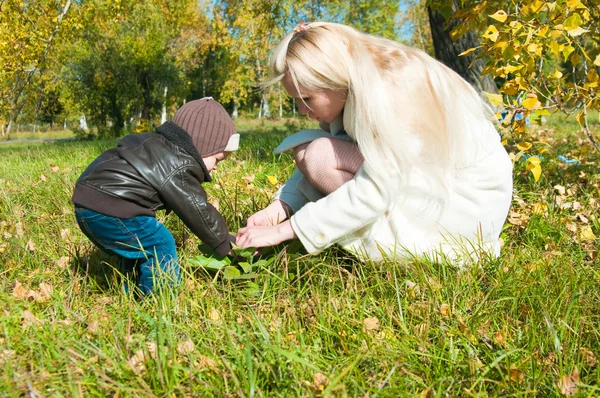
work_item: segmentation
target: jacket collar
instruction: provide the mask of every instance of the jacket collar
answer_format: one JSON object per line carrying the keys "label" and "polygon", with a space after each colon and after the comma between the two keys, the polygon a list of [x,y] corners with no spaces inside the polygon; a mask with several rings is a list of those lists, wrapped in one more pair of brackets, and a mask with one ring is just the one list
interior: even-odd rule
{"label": "jacket collar", "polygon": [[185,151],[199,163],[204,173],[206,182],[211,182],[212,180],[201,155],[193,144],[193,141],[187,132],[176,124],[170,121],[167,121],[156,129],[157,134],[164,136],[168,140]]}

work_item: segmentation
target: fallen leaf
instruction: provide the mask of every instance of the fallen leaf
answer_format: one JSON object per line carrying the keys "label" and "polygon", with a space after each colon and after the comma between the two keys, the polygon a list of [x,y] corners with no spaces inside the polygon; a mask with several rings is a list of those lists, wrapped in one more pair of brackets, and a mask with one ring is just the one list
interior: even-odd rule
{"label": "fallen leaf", "polygon": [[316,372],[313,376],[313,387],[314,389],[319,391],[323,391],[329,383],[329,381],[326,376],[321,373]]}
{"label": "fallen leaf", "polygon": [[62,240],[65,241],[70,237],[71,233],[72,232],[68,229],[61,229],[60,231],[60,235]]}
{"label": "fallen leaf", "polygon": [[208,316],[210,320],[218,324],[221,324],[221,318],[219,313],[216,308],[212,308],[209,313]]}
{"label": "fallen leaf", "polygon": [[449,317],[450,315],[450,309],[449,305],[444,303],[445,304],[441,304],[439,311],[441,315],[445,317]]}
{"label": "fallen leaf", "polygon": [[380,326],[380,320],[374,317],[368,317],[363,320],[363,331],[366,333],[377,330]]}
{"label": "fallen leaf", "polygon": [[505,336],[503,332],[504,331],[499,330],[495,335],[495,340],[498,345],[503,345],[505,341]]}
{"label": "fallen leaf", "polygon": [[533,205],[532,210],[533,214],[542,215],[544,215],[548,213],[548,208],[546,204],[547,203],[538,202]]}
{"label": "fallen leaf", "polygon": [[509,374],[510,380],[520,383],[523,382],[524,378],[524,373],[513,365],[512,364],[509,370]]}
{"label": "fallen leaf", "polygon": [[274,176],[270,175],[266,177],[268,178],[267,179],[271,185],[276,185],[278,182],[276,178]]}
{"label": "fallen leaf", "polygon": [[582,229],[579,236],[581,241],[592,241],[596,239],[596,235],[593,232],[590,226],[587,226],[583,228]]}
{"label": "fallen leaf", "polygon": [[594,353],[590,350],[584,347],[579,348],[579,352],[581,356],[584,363],[588,366],[592,367],[597,365],[598,361]]}
{"label": "fallen leaf", "polygon": [[86,329],[86,332],[91,335],[96,336],[98,335],[99,331],[99,324],[97,320],[92,320],[88,325]]}
{"label": "fallen leaf", "polygon": [[419,398],[433,398],[434,396],[434,391],[432,387],[429,387],[424,390],[419,394]]}
{"label": "fallen leaf", "polygon": [[140,374],[145,371],[145,368],[144,363],[146,360],[146,356],[144,350],[139,349],[127,362],[127,363],[132,369],[136,374]]}
{"label": "fallen leaf", "polygon": [[218,367],[218,363],[213,359],[209,357],[202,355],[201,355],[198,360],[199,361],[195,361],[195,367],[199,369],[212,369]]}
{"label": "fallen leaf", "polygon": [[25,327],[40,324],[41,320],[35,316],[32,312],[28,310],[24,310],[23,313],[23,326]]}
{"label": "fallen leaf", "polygon": [[565,195],[566,190],[564,186],[559,185],[555,185],[553,188],[561,195]]}
{"label": "fallen leaf", "polygon": [[39,286],[41,295],[46,299],[49,299],[51,296],[53,292],[53,287],[49,284],[42,282],[41,282]]}
{"label": "fallen leaf", "polygon": [[558,381],[556,385],[559,390],[563,394],[567,396],[574,396],[578,391],[577,383],[581,382],[580,381],[578,370],[576,367],[570,375],[563,375]]}
{"label": "fallen leaf", "polygon": [[64,257],[60,257],[57,261],[56,259],[55,264],[60,268],[64,270],[71,261],[71,258],[67,256],[62,256]]}
{"label": "fallen leaf", "polygon": [[190,340],[186,340],[188,341],[180,342],[178,344],[177,349],[180,355],[185,355],[189,354],[193,352],[195,348],[194,343]]}
{"label": "fallen leaf", "polygon": [[24,235],[24,230],[23,225],[21,221],[18,221],[15,225],[15,233],[17,237],[22,238]]}
{"label": "fallen leaf", "polygon": [[37,250],[35,243],[31,240],[29,240],[26,245],[25,249],[29,251],[33,252]]}

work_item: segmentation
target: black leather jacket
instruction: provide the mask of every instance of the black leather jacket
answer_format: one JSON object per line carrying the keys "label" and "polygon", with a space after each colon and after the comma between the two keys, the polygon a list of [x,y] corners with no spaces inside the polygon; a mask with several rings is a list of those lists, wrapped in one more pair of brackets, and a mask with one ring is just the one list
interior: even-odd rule
{"label": "black leather jacket", "polygon": [[201,184],[205,181],[211,181],[210,176],[198,153],[192,154],[162,135],[153,133],[127,135],[119,141],[118,146],[107,150],[91,163],[77,181],[72,200],[75,204],[113,217],[130,218],[140,215],[155,216],[155,210],[165,209],[174,211],[195,235],[222,255],[226,254],[231,248],[230,242],[236,240],[229,233],[225,220],[221,215],[207,200],[207,195]]}

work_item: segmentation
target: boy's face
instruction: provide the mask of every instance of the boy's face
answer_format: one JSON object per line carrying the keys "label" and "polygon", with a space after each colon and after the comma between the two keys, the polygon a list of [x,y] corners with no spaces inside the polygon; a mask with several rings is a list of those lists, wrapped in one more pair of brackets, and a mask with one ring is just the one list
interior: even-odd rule
{"label": "boy's face", "polygon": [[202,157],[203,160],[206,166],[208,171],[211,172],[217,169],[217,164],[228,157],[230,153],[231,152],[226,152],[222,151],[206,157]]}

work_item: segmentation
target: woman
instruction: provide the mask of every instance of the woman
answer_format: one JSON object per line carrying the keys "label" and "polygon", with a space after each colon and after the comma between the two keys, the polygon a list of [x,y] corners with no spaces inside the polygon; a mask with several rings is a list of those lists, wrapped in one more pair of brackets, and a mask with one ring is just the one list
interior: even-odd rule
{"label": "woman", "polygon": [[243,247],[265,247],[298,237],[309,253],[316,253],[336,243],[362,257],[380,259],[384,256],[428,255],[437,260],[445,256],[461,263],[477,260],[484,252],[498,257],[500,249],[499,236],[510,206],[512,190],[512,164],[491,121],[492,114],[473,88],[456,73],[421,51],[387,39],[361,33],[350,27],[332,23],[316,22],[300,25],[287,35],[274,51],[272,62],[273,77],[267,84],[281,82],[290,95],[297,99],[301,113],[319,121],[322,131],[306,130],[287,138],[275,151],[279,152],[293,148],[297,167],[293,175],[278,192],[274,203],[248,218],[247,227],[238,230],[237,243]]}

